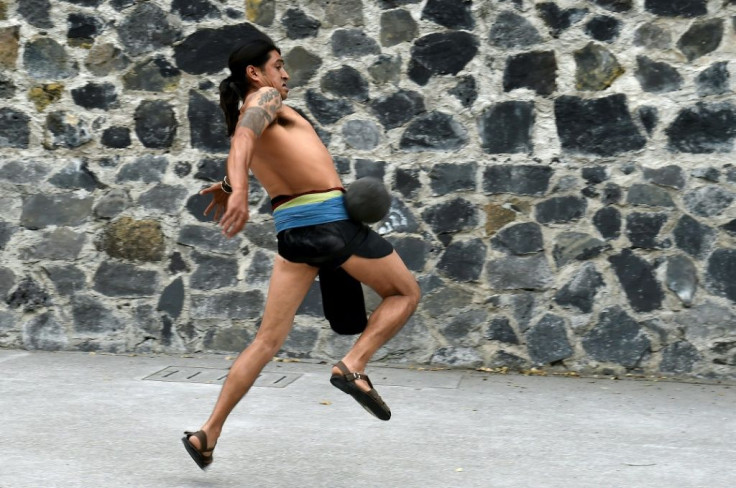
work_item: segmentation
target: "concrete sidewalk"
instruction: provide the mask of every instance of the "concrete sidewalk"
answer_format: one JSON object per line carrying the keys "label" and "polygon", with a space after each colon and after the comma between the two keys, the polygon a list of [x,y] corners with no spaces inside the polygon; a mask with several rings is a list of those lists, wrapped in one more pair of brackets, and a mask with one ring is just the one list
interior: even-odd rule
{"label": "concrete sidewalk", "polygon": [[195,430],[206,419],[219,391],[218,382],[232,362],[224,357],[126,356],[0,350],[0,488],[98,487],[346,487],[619,488],[715,488],[732,486],[736,451],[736,387],[666,382],[499,375],[470,371],[425,371],[375,366],[366,371],[394,413],[389,423],[368,416],[352,399],[330,385],[328,364],[271,362],[246,399],[234,410],[215,452],[215,463],[206,473],[199,470],[186,453],[179,439],[185,429]]}

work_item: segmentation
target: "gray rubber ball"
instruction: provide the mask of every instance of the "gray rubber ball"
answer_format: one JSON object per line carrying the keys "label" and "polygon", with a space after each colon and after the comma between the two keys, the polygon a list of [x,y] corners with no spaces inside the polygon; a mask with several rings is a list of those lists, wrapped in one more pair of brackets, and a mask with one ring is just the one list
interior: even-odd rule
{"label": "gray rubber ball", "polygon": [[351,219],[367,223],[374,223],[383,219],[387,214],[391,204],[391,196],[382,181],[373,177],[362,177],[350,184],[345,195],[345,202],[348,214]]}

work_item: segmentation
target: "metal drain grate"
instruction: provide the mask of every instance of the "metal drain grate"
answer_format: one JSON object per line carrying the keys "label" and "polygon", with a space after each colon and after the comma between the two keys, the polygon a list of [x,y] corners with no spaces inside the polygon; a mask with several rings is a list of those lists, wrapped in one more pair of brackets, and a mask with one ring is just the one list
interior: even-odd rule
{"label": "metal drain grate", "polygon": [[[142,379],[145,380],[171,382],[197,383],[212,384],[223,384],[230,370],[227,369],[208,368],[196,367],[186,367],[170,366],[164,369]],[[270,372],[262,372],[254,383],[254,387],[262,387],[283,388],[290,384],[300,377],[302,374],[292,373]]]}

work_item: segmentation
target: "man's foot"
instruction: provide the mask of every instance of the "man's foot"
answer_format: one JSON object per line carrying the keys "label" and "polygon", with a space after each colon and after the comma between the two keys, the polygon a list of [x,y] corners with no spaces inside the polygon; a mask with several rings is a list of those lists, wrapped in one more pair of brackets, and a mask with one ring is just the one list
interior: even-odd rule
{"label": "man's foot", "polygon": [[389,420],[391,416],[391,411],[374,388],[368,376],[362,373],[356,372],[351,372],[341,360],[334,366],[332,375],[330,380],[331,384],[345,393],[350,395],[367,411],[381,420]]}
{"label": "man's foot", "polygon": [[212,455],[216,442],[210,447],[208,447],[207,434],[202,430],[195,432],[186,431],[182,441],[187,451],[198,466],[204,471],[213,461],[213,457]]}

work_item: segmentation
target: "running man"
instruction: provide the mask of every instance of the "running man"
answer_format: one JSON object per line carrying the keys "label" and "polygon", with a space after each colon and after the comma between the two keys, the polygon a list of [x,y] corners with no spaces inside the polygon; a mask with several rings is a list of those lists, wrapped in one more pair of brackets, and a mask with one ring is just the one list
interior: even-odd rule
{"label": "running man", "polygon": [[[205,214],[212,212],[224,235],[231,238],[242,230],[249,218],[248,195],[248,172],[252,172],[271,198],[278,245],[261,325],[254,340],[233,363],[210,417],[197,432],[187,432],[182,440],[188,452],[203,470],[211,463],[213,451],[228,415],[251,387],[264,367],[280,349],[292,326],[296,311],[319,273],[326,313],[329,302],[354,303],[350,297],[330,297],[332,293],[341,293],[340,282],[364,283],[378,293],[383,300],[366,321],[364,308],[356,314],[338,307],[338,322],[352,316],[357,318],[342,326],[351,333],[363,330],[353,347],[332,369],[331,384],[352,396],[368,411],[382,420],[388,420],[392,414],[364,373],[366,364],[379,348],[397,333],[415,311],[421,296],[416,280],[388,242],[363,224],[350,220],[345,209],[342,184],[329,153],[309,122],[282,102],[288,97],[288,76],[279,50],[267,36],[254,29],[251,37],[229,56],[230,76],[220,84],[221,103],[232,145],[227,160],[227,178],[200,192],[214,197]],[[333,279],[339,285],[326,289],[323,283]],[[361,295],[356,309],[363,307],[362,290]]]}

